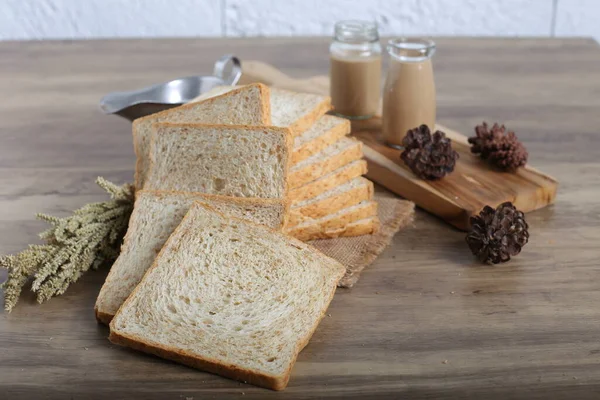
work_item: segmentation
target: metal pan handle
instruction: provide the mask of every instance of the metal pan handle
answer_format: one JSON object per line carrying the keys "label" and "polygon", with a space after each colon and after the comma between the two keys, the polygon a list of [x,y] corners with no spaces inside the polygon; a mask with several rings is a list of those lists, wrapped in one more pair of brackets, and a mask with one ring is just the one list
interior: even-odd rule
{"label": "metal pan handle", "polygon": [[224,84],[233,86],[236,85],[241,77],[242,73],[241,63],[239,59],[232,54],[222,56],[214,65],[213,75],[221,79],[224,83]]}

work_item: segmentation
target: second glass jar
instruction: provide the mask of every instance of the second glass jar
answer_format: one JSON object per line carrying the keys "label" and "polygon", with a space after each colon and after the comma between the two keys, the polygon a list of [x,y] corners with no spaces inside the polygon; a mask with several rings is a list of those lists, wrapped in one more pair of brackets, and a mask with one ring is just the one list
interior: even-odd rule
{"label": "second glass jar", "polygon": [[381,48],[377,26],[374,22],[362,21],[342,21],[336,23],[334,39],[330,47],[330,77],[331,85],[330,90],[334,112],[338,115],[352,119],[365,119],[374,116],[379,108],[381,93]]}
{"label": "second glass jar", "polygon": [[436,47],[433,41],[425,39],[412,39],[400,38],[390,40],[387,49],[390,56],[390,61],[384,89],[383,100],[382,130],[384,139],[387,144],[397,147],[402,145],[402,141],[408,130],[415,128],[423,124],[427,125],[432,132],[435,128],[436,110],[436,95],[432,63],[431,59],[435,52]]}

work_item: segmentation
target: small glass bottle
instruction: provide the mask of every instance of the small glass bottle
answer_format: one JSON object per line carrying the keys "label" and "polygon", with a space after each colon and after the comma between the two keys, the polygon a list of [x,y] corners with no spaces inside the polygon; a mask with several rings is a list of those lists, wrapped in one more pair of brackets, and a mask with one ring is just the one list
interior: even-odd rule
{"label": "small glass bottle", "polygon": [[372,117],[378,111],[381,95],[381,47],[376,23],[365,21],[341,21],[335,24],[335,33],[330,48],[330,92],[335,113],[341,116],[353,119],[364,119]]}
{"label": "small glass bottle", "polygon": [[435,52],[436,47],[433,41],[425,39],[409,39],[402,38],[389,40],[387,48],[390,58],[389,66],[384,88],[383,99],[382,130],[385,142],[394,147],[402,146],[402,140],[409,130],[425,124],[433,131],[435,127],[436,111],[436,95],[431,58]]}

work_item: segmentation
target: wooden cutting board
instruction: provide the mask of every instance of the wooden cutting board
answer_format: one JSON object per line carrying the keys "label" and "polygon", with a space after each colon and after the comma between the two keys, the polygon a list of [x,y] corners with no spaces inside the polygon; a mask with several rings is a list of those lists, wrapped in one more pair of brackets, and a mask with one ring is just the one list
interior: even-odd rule
{"label": "wooden cutting board", "polygon": [[[525,212],[532,211],[553,203],[556,195],[558,183],[555,179],[527,165],[514,173],[506,173],[494,170],[478,157],[472,154],[466,136],[441,125],[437,125],[436,129],[442,130],[453,142],[453,147],[460,153],[454,172],[437,181],[427,181],[417,178],[400,159],[401,151],[384,145],[380,140],[381,130],[381,117],[377,116],[369,120],[352,122],[352,134],[364,143],[364,154],[368,164],[368,178],[395,193],[414,202],[420,207],[440,217],[456,227],[464,230],[468,229],[470,216],[476,214],[486,205],[494,207],[506,201],[512,201],[517,208]],[[319,76],[306,79],[295,79],[286,75],[272,66],[258,61],[245,61],[243,65],[242,83],[261,82],[272,86],[293,90],[329,95],[329,79],[325,76]]]}

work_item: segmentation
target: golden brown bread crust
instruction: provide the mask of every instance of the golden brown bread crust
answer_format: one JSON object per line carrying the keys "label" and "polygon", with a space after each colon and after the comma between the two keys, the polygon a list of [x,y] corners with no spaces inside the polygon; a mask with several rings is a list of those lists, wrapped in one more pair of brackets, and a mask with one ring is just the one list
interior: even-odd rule
{"label": "golden brown bread crust", "polygon": [[358,160],[346,165],[333,172],[330,176],[324,176],[297,188],[290,190],[289,196],[292,202],[293,203],[308,200],[351,180],[367,173],[367,162],[364,160]]}
{"label": "golden brown bread crust", "polygon": [[[123,335],[116,332],[111,321],[109,340],[115,344],[129,347],[186,365],[230,378],[236,380],[275,390],[283,390],[287,385],[294,365],[299,353],[308,343],[319,323],[326,314],[327,307],[325,307],[317,321],[305,337],[299,340],[295,349],[295,354],[288,368],[282,376],[275,376],[260,374],[228,364],[224,364],[216,360],[204,359],[180,350],[167,347],[157,343],[147,343],[135,335]],[[294,238],[273,229],[233,217],[226,216],[216,210],[208,204],[198,201],[189,208],[202,207],[215,213],[222,218],[240,222],[253,226],[258,226],[271,232],[284,237],[293,242],[322,257],[328,258],[338,265],[336,283],[332,288],[328,296],[327,306],[329,305],[334,295],[338,283],[345,273],[345,267],[335,260],[325,255],[312,246],[308,246]],[[171,236],[160,251],[152,265],[146,273],[140,284],[135,289],[119,310],[117,315],[133,297],[143,283],[143,281],[150,271],[157,267],[157,261],[166,249],[170,247],[170,242],[175,239]],[[184,224],[186,219],[191,218],[189,212],[184,218],[181,224]]]}
{"label": "golden brown bread crust", "polygon": [[239,381],[274,390],[282,390],[286,387],[290,377],[289,371],[285,376],[280,377],[263,374],[258,374],[246,369],[240,368],[230,364],[224,364],[216,360],[212,360],[200,358],[185,351],[164,346],[158,343],[147,343],[142,339],[134,335],[122,335],[111,330],[109,340],[115,344],[128,347],[166,359],[174,361],[191,367]]}
{"label": "golden brown bread crust", "polygon": [[370,218],[377,215],[377,202],[370,201],[365,204],[355,209],[344,213],[334,218],[329,218],[325,217],[321,219],[298,225],[286,227],[285,232],[290,235],[302,241],[306,241],[321,238],[339,237],[338,230],[341,234],[348,230],[352,230],[353,226],[348,226],[358,221]]}
{"label": "golden brown bread crust", "polygon": [[321,218],[329,214],[332,214],[345,208],[350,207],[363,201],[372,199],[374,191],[374,186],[372,182],[365,179],[366,185],[355,187],[349,190],[300,207],[292,207],[290,210],[287,226],[291,227],[302,223],[308,220]]}
{"label": "golden brown bread crust", "polygon": [[291,189],[295,189],[322,177],[329,173],[363,157],[362,147],[363,143],[355,139],[352,139],[355,143],[334,156],[322,160],[317,163],[310,164],[304,168],[298,169],[295,168],[290,171],[289,176],[291,187]]}
{"label": "golden brown bread crust", "polygon": [[99,311],[97,307],[95,307],[94,312],[95,310],[95,315],[97,322],[108,326],[112,320],[114,316],[108,313],[103,312]]}
{"label": "golden brown bread crust", "polygon": [[336,229],[326,230],[325,231],[313,232],[304,239],[306,241],[321,239],[330,239],[342,237],[352,237],[378,233],[380,226],[380,222],[377,216],[355,222]]}
{"label": "golden brown bread crust", "polygon": [[342,120],[342,122],[325,132],[320,136],[306,143],[301,146],[295,147],[292,157],[292,164],[295,164],[319,152],[343,137],[349,133],[351,126],[349,120]]}
{"label": "golden brown bread crust", "polygon": [[313,125],[315,121],[329,111],[333,109],[331,102],[331,98],[327,96],[328,97],[324,97],[323,101],[309,113],[301,118],[295,121],[289,128],[291,128],[294,137],[301,134]]}

